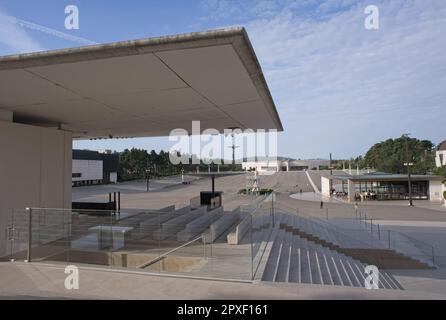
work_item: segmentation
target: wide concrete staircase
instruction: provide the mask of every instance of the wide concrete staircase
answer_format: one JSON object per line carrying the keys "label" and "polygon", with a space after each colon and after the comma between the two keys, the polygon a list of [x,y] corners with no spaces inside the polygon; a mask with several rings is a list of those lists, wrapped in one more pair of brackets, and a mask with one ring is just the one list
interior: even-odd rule
{"label": "wide concrete staircase", "polygon": [[[283,223],[281,227],[303,238],[333,250],[350,256],[364,263],[372,264],[384,269],[430,269],[435,267],[425,254],[409,243],[402,240],[399,241],[399,247],[401,251],[388,247],[385,240],[375,239],[376,235],[370,233],[363,228],[355,221],[344,219],[325,221],[324,219],[312,218],[305,218],[301,216],[293,215],[288,221],[288,223]],[[345,228],[347,223],[350,223],[349,228]]]}
{"label": "wide concrete staircase", "polygon": [[[293,223],[293,217],[289,215],[282,215],[279,222],[276,226],[272,233],[273,240],[261,277],[262,281],[268,281],[298,283],[325,285],[333,285],[355,287],[364,287],[366,275],[364,271],[366,264],[348,255],[301,236],[291,227]],[[403,289],[390,273],[380,270],[379,279],[379,287],[386,289]]]}

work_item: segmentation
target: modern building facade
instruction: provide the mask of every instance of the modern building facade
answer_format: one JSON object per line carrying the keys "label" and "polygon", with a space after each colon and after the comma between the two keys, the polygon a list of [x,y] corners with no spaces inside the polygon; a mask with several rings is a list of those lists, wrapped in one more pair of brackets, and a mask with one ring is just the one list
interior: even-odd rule
{"label": "modern building facade", "polygon": [[[340,195],[350,202],[355,201],[378,200],[409,200],[409,189],[408,176],[401,174],[367,174],[363,175],[326,175],[321,177],[321,194],[328,197]],[[442,177],[431,175],[411,175],[412,199],[417,200],[428,200],[438,202],[442,202]]]}
{"label": "modern building facade", "polygon": [[72,175],[72,185],[76,186],[109,183],[117,183],[117,178],[119,163],[119,153],[113,153],[109,150],[102,151],[78,150],[73,150]]}

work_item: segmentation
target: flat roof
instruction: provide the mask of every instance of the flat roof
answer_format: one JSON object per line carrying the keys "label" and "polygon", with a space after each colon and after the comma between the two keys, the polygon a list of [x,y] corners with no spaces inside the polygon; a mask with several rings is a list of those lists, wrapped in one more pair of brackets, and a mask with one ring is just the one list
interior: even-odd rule
{"label": "flat roof", "polygon": [[[381,181],[408,181],[408,174],[367,174],[365,175],[324,175],[323,177],[335,180],[344,180],[359,181],[357,182],[364,181],[374,181],[372,182]],[[440,176],[432,175],[411,175],[411,180],[418,181],[423,180],[421,181],[432,180],[443,180],[444,178]]]}
{"label": "flat roof", "polygon": [[201,129],[214,128],[221,132],[227,128],[275,129],[283,132],[282,125],[262,71],[245,29],[240,27],[202,32],[152,38],[0,57],[0,110],[12,111],[15,122],[51,127],[60,127],[73,132],[73,137],[78,139],[120,137],[166,136],[172,129],[183,128],[190,131],[192,120],[201,120]]}

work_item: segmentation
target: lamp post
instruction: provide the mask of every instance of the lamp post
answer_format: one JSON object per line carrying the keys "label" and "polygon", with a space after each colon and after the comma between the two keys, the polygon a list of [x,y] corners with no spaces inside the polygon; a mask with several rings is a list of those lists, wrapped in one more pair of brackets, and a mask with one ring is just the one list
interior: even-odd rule
{"label": "lamp post", "polygon": [[182,184],[184,184],[185,183],[184,178],[184,168],[182,168],[181,171],[181,176]]}
{"label": "lamp post", "polygon": [[332,158],[332,153],[330,153],[329,158],[329,163],[330,175],[334,174],[333,173]]}
{"label": "lamp post", "polygon": [[146,191],[149,192],[150,176],[150,171],[148,168],[146,171]]}
{"label": "lamp post", "polygon": [[239,129],[238,127],[229,127],[228,129],[232,130],[231,134],[232,140],[232,145],[227,147],[232,148],[232,171],[235,171],[235,149],[240,147],[235,145],[234,134],[234,130]]}
{"label": "lamp post", "polygon": [[406,138],[406,162],[403,163],[403,165],[407,167],[408,181],[409,201],[409,206],[413,206],[412,194],[411,177],[411,168],[409,167],[413,166],[413,162],[410,162],[409,147],[409,135],[411,134],[406,134],[402,135]]}

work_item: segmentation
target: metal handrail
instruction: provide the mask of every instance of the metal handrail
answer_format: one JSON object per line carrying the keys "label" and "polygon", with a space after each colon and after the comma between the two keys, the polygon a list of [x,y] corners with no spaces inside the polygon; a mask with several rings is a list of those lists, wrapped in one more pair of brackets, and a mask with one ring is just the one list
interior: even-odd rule
{"label": "metal handrail", "polygon": [[[323,220],[323,224],[321,219],[309,216],[309,215],[298,212],[297,214],[324,228],[325,228],[347,239],[353,240],[360,244],[364,244],[373,248],[378,248],[382,249],[382,246],[376,244],[384,245],[385,240],[381,239],[380,233],[377,240],[372,237],[376,234],[372,231],[373,228],[364,227],[364,230],[370,233],[371,236],[370,243],[347,235],[341,232],[339,229],[344,230],[357,230],[355,229],[341,228],[338,226],[334,225],[327,220]],[[390,240],[390,232],[406,238],[417,248],[427,256],[425,257],[431,257],[433,263],[435,266],[435,247],[431,244],[425,242],[411,237],[401,232],[393,230],[387,230],[389,239],[388,240],[388,248],[396,251],[401,253],[399,246],[394,243]],[[379,226],[375,229],[379,232],[384,231],[379,225],[373,223],[373,219],[360,219],[364,222],[365,220],[366,224],[371,224],[377,226]],[[279,209],[282,206],[290,210],[294,211],[298,210],[280,202],[276,201],[276,205]],[[425,246],[426,248],[420,248],[421,245]],[[372,220],[372,222],[368,221]],[[430,248],[427,250],[425,249]]]}
{"label": "metal handrail", "polygon": [[[298,211],[297,215],[306,219],[312,223],[316,224],[322,228],[324,228],[336,234],[337,237],[342,237],[347,240],[356,242],[357,243],[363,245],[367,247],[383,249],[381,248],[383,247],[374,245],[371,241],[370,243],[363,240],[358,239],[352,236],[347,235],[341,232],[339,227],[328,222],[324,220],[324,223],[321,222],[321,220],[303,213],[299,212]],[[281,205],[282,206],[286,208],[286,210],[290,210],[297,211],[297,209],[298,208],[293,208],[285,204],[284,204],[277,201],[275,203],[279,210]],[[350,230],[348,229],[343,229],[346,230]]]}
{"label": "metal handrail", "polygon": [[[110,213],[114,213],[117,211],[115,210],[106,210],[84,209],[74,209],[66,208],[36,207],[28,207],[24,209],[21,210],[25,211],[30,209],[34,211],[34,210],[39,211],[50,210],[63,212],[64,211],[77,213],[75,212],[99,212]],[[142,211],[139,213],[164,213],[164,212],[154,209],[144,209],[133,208],[129,209],[121,210],[121,213],[131,212],[130,213]]]}
{"label": "metal handrail", "polygon": [[[204,239],[204,234],[202,234],[202,235],[181,245],[177,247],[166,252],[158,257],[153,259],[138,266],[136,267],[139,268],[144,268],[153,264],[163,259],[168,255],[192,243],[201,239]],[[203,243],[204,247],[204,257],[206,257],[205,247],[206,245],[207,244]]]}
{"label": "metal handrail", "polygon": [[[267,235],[261,242],[265,241],[264,247],[262,251],[259,243],[259,248],[257,248],[255,256],[254,255],[254,241],[252,237],[253,227],[252,218],[255,213],[263,209],[262,206],[270,196],[273,197],[270,202],[274,202],[274,192],[264,195],[262,199],[258,200],[254,209],[250,212],[249,216],[251,217],[251,231],[250,229],[251,237],[251,244],[252,276],[252,280],[254,279],[258,271],[260,264],[261,264],[269,241],[271,241],[271,235],[273,234],[274,226],[274,220],[272,217],[272,222],[273,222]],[[254,266],[254,261],[259,251],[261,250],[260,256],[258,260],[257,265]]]}
{"label": "metal handrail", "polygon": [[[383,230],[388,232],[389,241],[389,247],[394,247],[392,248],[398,249],[398,246],[394,244],[393,246],[390,238],[390,234],[393,233],[406,238],[417,248],[427,256],[430,256],[432,259],[432,264],[436,265],[435,264],[435,246],[422,240],[417,239],[410,236],[405,233],[391,229],[386,228],[382,228]],[[372,219],[371,218],[369,223],[369,221],[365,221],[365,224],[369,224],[371,226],[370,230],[367,228],[364,229],[372,233],[373,224],[378,226],[378,230],[382,229],[381,228],[379,224],[374,224]],[[425,251],[426,247],[430,249],[426,250],[430,252]]]}

